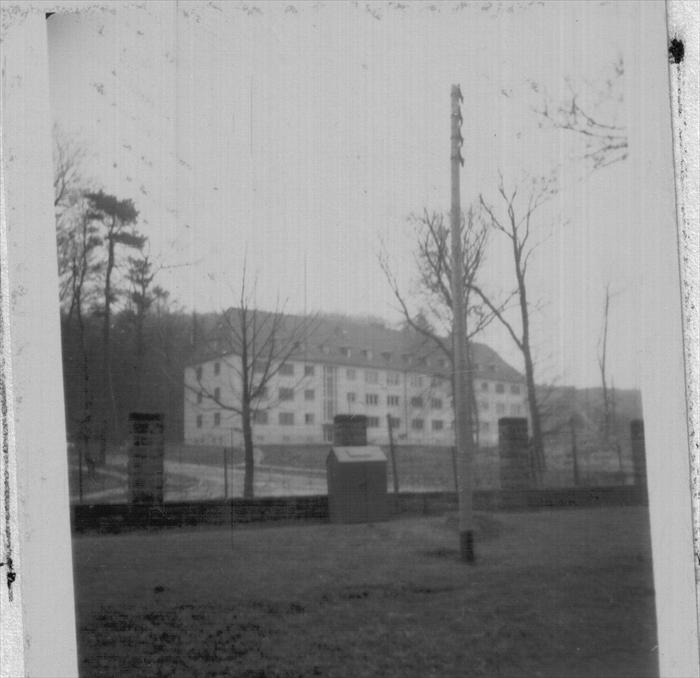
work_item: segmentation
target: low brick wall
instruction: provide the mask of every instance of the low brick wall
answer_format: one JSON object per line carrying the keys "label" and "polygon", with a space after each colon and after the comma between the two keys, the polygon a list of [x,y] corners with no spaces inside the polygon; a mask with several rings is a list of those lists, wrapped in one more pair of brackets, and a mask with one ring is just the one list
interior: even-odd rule
{"label": "low brick wall", "polygon": [[[71,507],[72,526],[75,532],[93,531],[114,533],[126,530],[203,525],[234,525],[238,523],[271,522],[326,521],[329,515],[327,495],[317,496],[219,500],[169,503],[156,507],[116,504],[76,505]],[[524,511],[571,508],[644,505],[648,502],[645,488],[627,485],[619,486],[516,490],[507,491],[493,490],[479,490],[474,493],[473,501],[474,509],[480,511]],[[438,514],[457,510],[457,495],[453,492],[408,492],[387,495],[391,514]]]}

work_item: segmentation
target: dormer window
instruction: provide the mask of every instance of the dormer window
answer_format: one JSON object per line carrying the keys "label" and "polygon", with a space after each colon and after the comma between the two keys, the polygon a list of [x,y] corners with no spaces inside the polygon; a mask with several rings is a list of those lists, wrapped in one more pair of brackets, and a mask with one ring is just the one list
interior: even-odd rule
{"label": "dormer window", "polygon": [[320,350],[323,354],[328,355],[330,352],[330,348],[328,345],[322,344],[318,346]]}
{"label": "dormer window", "polygon": [[383,351],[381,355],[387,362],[391,360],[392,354],[390,351]]}
{"label": "dormer window", "polygon": [[372,360],[373,358],[373,351],[370,349],[363,349],[362,353],[364,357],[368,360]]}
{"label": "dormer window", "polygon": [[344,346],[340,348],[340,351],[342,356],[347,358],[351,357],[351,350],[348,346]]}

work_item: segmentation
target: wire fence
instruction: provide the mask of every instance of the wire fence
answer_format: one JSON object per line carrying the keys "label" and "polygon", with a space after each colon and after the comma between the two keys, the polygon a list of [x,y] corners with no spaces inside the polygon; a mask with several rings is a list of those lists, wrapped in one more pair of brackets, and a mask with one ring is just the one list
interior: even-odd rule
{"label": "wire fence", "polygon": [[[166,444],[164,454],[164,501],[200,501],[243,496],[245,472],[244,454],[240,448]],[[634,466],[631,442],[628,438],[604,442],[592,436],[572,440],[570,436],[563,435],[546,440],[546,469],[543,475],[543,487],[560,487],[632,484],[634,480]],[[330,444],[297,446],[273,445],[258,446],[254,450],[254,497],[322,495],[327,493],[326,464]],[[381,446],[387,458],[387,483],[389,492],[416,492],[455,491],[457,487],[458,460],[452,447],[397,445],[393,447]],[[72,503],[94,504],[127,502],[128,498],[128,448],[108,449],[105,463],[80,470],[76,450],[70,450],[70,482]],[[498,448],[489,447],[476,450],[473,466],[475,490],[500,488],[500,460]]]}

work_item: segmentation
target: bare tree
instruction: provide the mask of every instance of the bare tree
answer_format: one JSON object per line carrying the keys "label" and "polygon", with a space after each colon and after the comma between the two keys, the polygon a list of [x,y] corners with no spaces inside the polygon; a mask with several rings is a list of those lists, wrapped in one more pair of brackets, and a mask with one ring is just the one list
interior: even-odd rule
{"label": "bare tree", "polygon": [[94,466],[94,459],[90,449],[94,414],[93,401],[94,397],[91,379],[85,321],[85,311],[94,300],[95,289],[89,284],[101,267],[94,254],[101,244],[101,240],[86,211],[83,210],[74,215],[76,222],[70,229],[66,229],[63,254],[66,267],[60,286],[65,290],[64,303],[68,306],[65,318],[66,332],[70,331],[73,318],[76,320],[79,357],[79,369],[81,385],[81,411],[77,422],[79,459],[79,494],[82,501],[82,477],[83,459],[87,460],[91,477]]}
{"label": "bare tree", "polygon": [[[244,266],[238,307],[222,312],[210,343],[228,369],[229,383],[225,392],[217,388],[198,375],[194,389],[204,400],[239,417],[243,436],[245,473],[244,480],[244,498],[254,497],[254,463],[253,426],[258,413],[265,412],[276,403],[268,396],[269,385],[285,363],[294,357],[303,355],[304,345],[315,324],[313,316],[298,318],[286,315],[279,305],[274,312],[268,312],[257,309],[255,305],[255,284],[250,291],[247,286],[246,271]],[[296,389],[304,378],[297,381]]]}
{"label": "bare tree", "polygon": [[[568,131],[582,138],[585,145],[584,157],[596,169],[608,166],[626,159],[628,155],[628,137],[626,127],[617,121],[616,112],[623,100],[624,60],[620,57],[613,65],[611,73],[606,77],[602,87],[598,86],[596,95],[590,105],[581,103],[582,94],[576,91],[570,80],[566,83],[570,93],[566,100],[553,104],[547,100],[534,110],[542,121],[556,129]],[[531,80],[530,87],[539,94],[539,86]],[[607,111],[602,110],[607,107]]]}
{"label": "bare tree", "polygon": [[611,433],[614,429],[614,412],[615,408],[614,399],[614,388],[612,391],[608,386],[607,363],[607,351],[609,319],[610,302],[613,296],[610,290],[610,282],[605,284],[605,296],[603,314],[603,323],[598,344],[598,354],[597,356],[601,379],[603,402],[603,436],[606,443],[609,442]]}
{"label": "bare tree", "polygon": [[491,227],[509,241],[516,284],[514,293],[517,298],[520,314],[520,331],[505,315],[502,304],[497,306],[480,287],[473,284],[472,289],[508,332],[523,356],[529,409],[532,429],[532,444],[533,464],[538,482],[542,479],[545,463],[542,421],[538,400],[534,374],[534,365],[531,341],[531,305],[527,292],[527,276],[530,259],[540,242],[533,242],[533,217],[539,209],[556,190],[554,178],[533,181],[526,193],[523,206],[520,200],[519,186],[507,192],[501,175],[498,190],[503,208],[498,210],[481,196],[480,203],[490,222]]}
{"label": "bare tree", "polygon": [[54,195],[54,206],[58,217],[63,210],[69,207],[79,200],[85,187],[85,180],[82,174],[82,164],[86,155],[84,150],[75,139],[67,135],[56,123],[53,128]]}
{"label": "bare tree", "polygon": [[[103,387],[106,396],[105,400],[111,404],[113,429],[117,428],[117,416],[111,369],[111,310],[116,297],[112,284],[112,274],[117,264],[116,255],[118,245],[141,250],[146,238],[129,227],[137,221],[138,213],[131,199],[122,200],[101,191],[85,194],[90,208],[89,216],[93,221],[101,223],[104,229],[103,240],[107,249],[104,265],[103,310],[103,352],[102,369]],[[101,461],[105,459],[107,428],[106,412],[101,437]]]}
{"label": "bare tree", "polygon": [[[453,360],[453,351],[451,342],[452,312],[451,274],[452,268],[450,230],[442,213],[425,211],[419,216],[413,215],[409,218],[415,229],[416,245],[414,257],[417,274],[416,286],[417,308],[410,307],[407,295],[401,289],[392,271],[386,250],[382,251],[379,258],[380,264],[395,297],[399,304],[407,325],[425,338],[444,354],[451,365]],[[478,441],[478,413],[473,385],[473,364],[470,343],[496,316],[473,293],[479,271],[485,259],[488,240],[488,226],[472,207],[463,217],[461,230],[463,283],[464,298],[463,306],[466,310],[467,361],[469,376],[467,380],[468,396],[472,403],[473,422],[468,422]]]}

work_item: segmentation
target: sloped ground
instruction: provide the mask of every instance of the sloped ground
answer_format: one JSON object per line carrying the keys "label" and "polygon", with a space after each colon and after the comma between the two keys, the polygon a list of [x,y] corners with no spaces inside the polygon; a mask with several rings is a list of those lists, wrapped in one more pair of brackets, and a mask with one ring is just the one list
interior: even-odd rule
{"label": "sloped ground", "polygon": [[322,676],[344,678],[366,676],[413,677],[512,676],[634,678],[657,675],[655,616],[646,509],[616,508],[477,516],[478,565],[467,566],[457,560],[456,517],[406,518],[373,525],[315,525],[257,528],[176,530],[125,535],[76,537],[74,543],[81,676],[220,676],[263,677]]}

